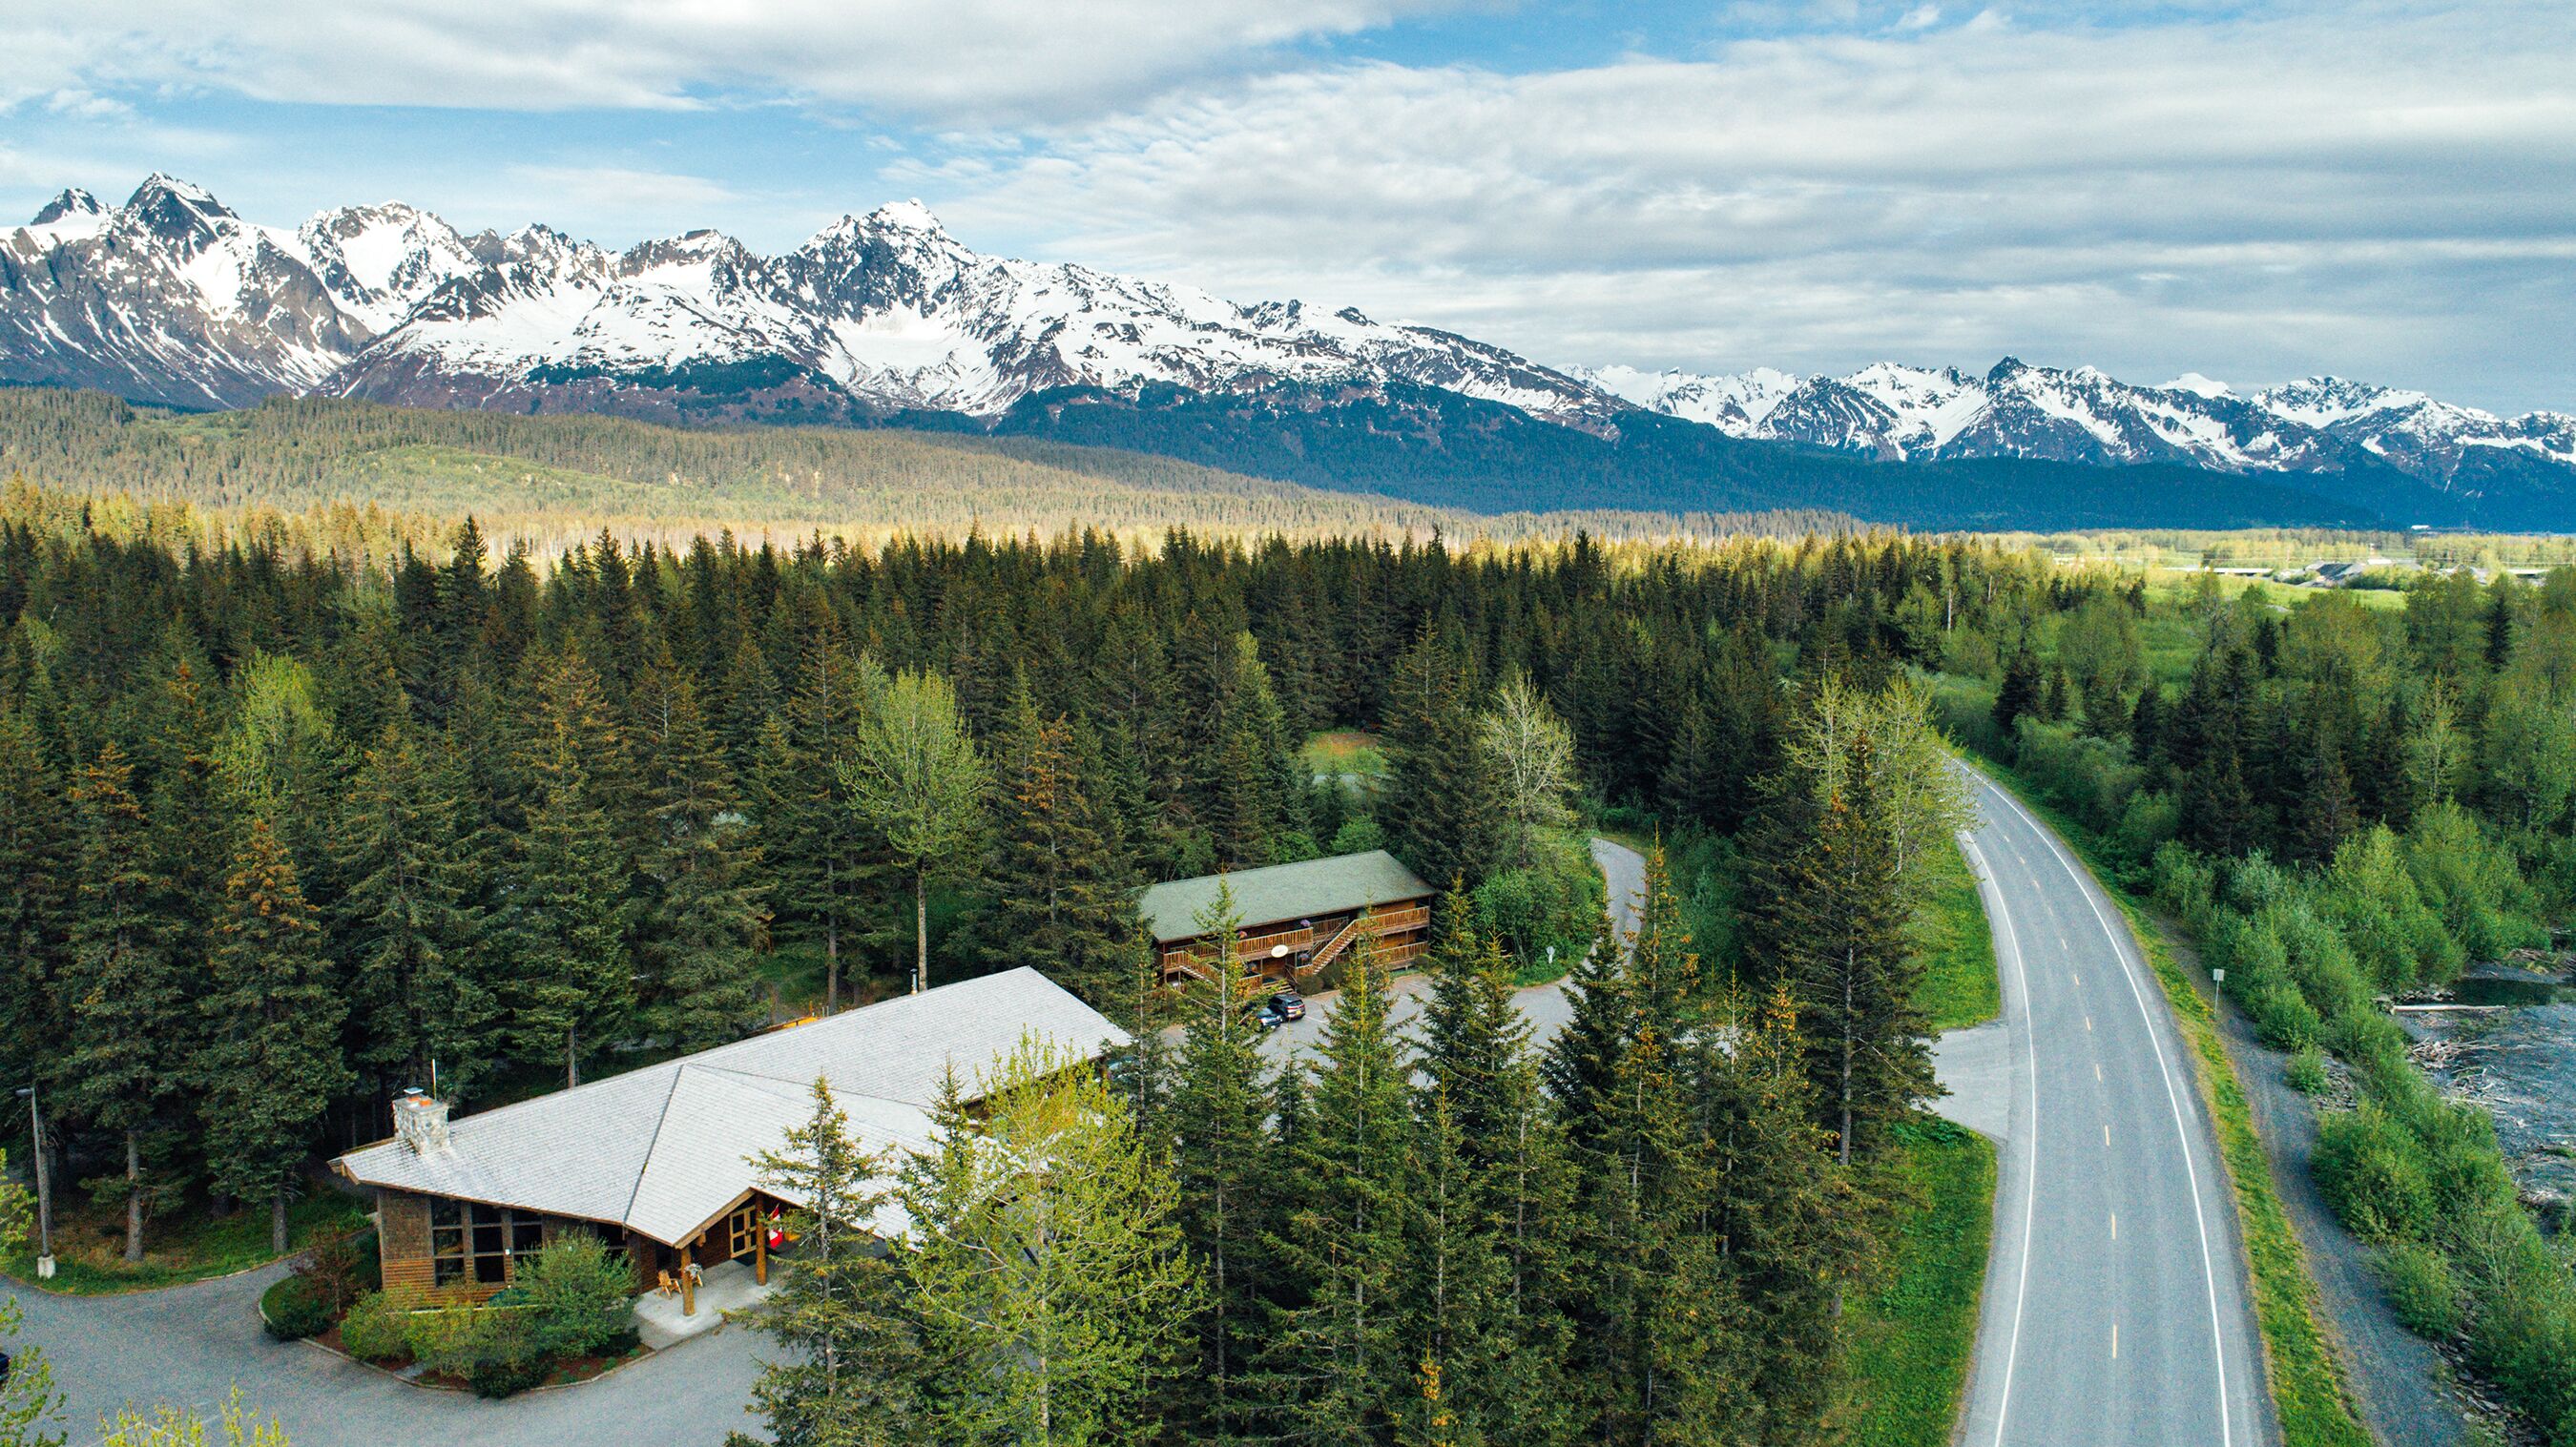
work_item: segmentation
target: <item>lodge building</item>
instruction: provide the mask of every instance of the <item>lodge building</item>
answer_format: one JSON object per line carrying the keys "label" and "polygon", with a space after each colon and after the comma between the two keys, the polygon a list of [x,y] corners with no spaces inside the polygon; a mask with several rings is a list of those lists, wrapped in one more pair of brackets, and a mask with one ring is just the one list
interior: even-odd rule
{"label": "lodge building", "polygon": [[1155,884],[1144,891],[1138,904],[1154,940],[1161,979],[1170,987],[1210,975],[1217,946],[1198,923],[1224,890],[1229,892],[1239,927],[1234,969],[1239,978],[1308,987],[1324,979],[1362,940],[1374,940],[1380,961],[1391,968],[1410,963],[1429,947],[1432,888],[1388,852],[1379,850]]}
{"label": "lodge building", "polygon": [[[397,1136],[342,1156],[334,1168],[375,1194],[384,1287],[417,1287],[433,1300],[481,1300],[510,1285],[519,1260],[566,1232],[589,1232],[633,1261],[639,1292],[697,1277],[687,1269],[743,1260],[765,1281],[769,1246],[779,1215],[804,1203],[762,1188],[751,1159],[812,1118],[812,1083],[822,1077],[863,1148],[889,1156],[933,1145],[932,1103],[950,1070],[971,1090],[984,1070],[1029,1039],[1089,1060],[1129,1043],[1126,1032],[1033,969],[1023,968],[904,996],[509,1105],[450,1119],[446,1104],[412,1091],[395,1103]],[[853,1223],[882,1236],[900,1235],[904,1221]]]}

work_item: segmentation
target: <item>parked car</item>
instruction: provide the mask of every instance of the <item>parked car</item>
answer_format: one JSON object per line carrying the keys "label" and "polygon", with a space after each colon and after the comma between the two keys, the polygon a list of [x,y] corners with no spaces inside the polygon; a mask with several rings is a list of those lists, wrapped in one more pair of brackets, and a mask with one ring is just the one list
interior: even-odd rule
{"label": "parked car", "polygon": [[1275,992],[1270,999],[1270,1006],[1279,1011],[1284,1020],[1301,1020],[1306,1012],[1306,1004],[1301,995],[1292,987]]}
{"label": "parked car", "polygon": [[1276,1029],[1285,1025],[1290,1017],[1282,1011],[1275,999],[1264,1003],[1260,1010],[1254,1015],[1254,1022],[1265,1030]]}

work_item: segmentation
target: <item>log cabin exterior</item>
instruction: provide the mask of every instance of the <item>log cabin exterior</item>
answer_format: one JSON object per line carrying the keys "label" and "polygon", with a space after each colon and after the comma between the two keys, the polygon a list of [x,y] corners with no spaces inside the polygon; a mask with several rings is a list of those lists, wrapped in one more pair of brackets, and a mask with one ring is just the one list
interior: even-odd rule
{"label": "log cabin exterior", "polygon": [[1341,961],[1363,940],[1374,941],[1381,961],[1392,968],[1407,965],[1429,948],[1432,888],[1386,851],[1379,850],[1155,884],[1144,891],[1138,905],[1155,941],[1160,977],[1170,987],[1210,974],[1216,947],[1197,922],[1223,889],[1230,892],[1239,924],[1235,971],[1240,979],[1306,986]]}
{"label": "log cabin exterior", "polygon": [[[811,1118],[813,1082],[824,1078],[855,1136],[872,1152],[927,1149],[932,1142],[931,1103],[950,1069],[966,1083],[1029,1037],[1089,1061],[1130,1042],[1124,1031],[1034,970],[1023,968],[905,996],[450,1121],[446,1105],[413,1091],[395,1103],[396,1137],[341,1156],[334,1168],[375,1193],[384,1287],[416,1289],[431,1301],[481,1301],[513,1283],[518,1260],[568,1232],[588,1232],[629,1257],[639,1292],[728,1260],[748,1261],[764,1281],[771,1229],[798,1201],[762,1190],[751,1158]],[[902,1221],[851,1222],[881,1235],[900,1234]]]}

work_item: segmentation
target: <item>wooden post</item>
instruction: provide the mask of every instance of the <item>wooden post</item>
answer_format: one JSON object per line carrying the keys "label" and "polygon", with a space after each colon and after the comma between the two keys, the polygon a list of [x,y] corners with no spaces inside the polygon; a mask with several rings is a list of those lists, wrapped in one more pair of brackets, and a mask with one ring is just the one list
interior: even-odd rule
{"label": "wooden post", "polygon": [[754,1222],[755,1258],[755,1279],[757,1284],[766,1286],[769,1264],[767,1248],[768,1225],[755,1211]]}
{"label": "wooden post", "polygon": [[684,1316],[694,1316],[695,1274],[693,1270],[692,1254],[695,1243],[682,1249],[679,1272]]}

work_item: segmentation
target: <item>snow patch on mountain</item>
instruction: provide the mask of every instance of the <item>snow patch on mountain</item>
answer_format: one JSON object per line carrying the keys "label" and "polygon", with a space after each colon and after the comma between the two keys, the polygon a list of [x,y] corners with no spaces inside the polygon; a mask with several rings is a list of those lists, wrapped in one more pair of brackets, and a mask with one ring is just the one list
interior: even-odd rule
{"label": "snow patch on mountain", "polygon": [[1292,300],[1238,304],[1203,290],[1062,264],[983,255],[961,243],[916,199],[841,217],[788,253],[764,257],[719,231],[699,230],[611,252],[543,226],[464,235],[435,215],[396,201],[321,212],[291,231],[247,222],[201,187],[156,173],[116,208],[70,188],[0,240],[0,380],[98,388],[184,406],[236,406],[276,393],[316,392],[431,405],[641,410],[689,399],[720,408],[749,397],[776,415],[828,416],[925,408],[994,418],[1031,395],[1066,386],[1253,391],[1285,383],[1362,397],[1401,383],[1458,393],[1609,438],[1644,410],[1706,425],[1739,438],[1794,443],[1894,460],[2010,456],[2095,464],[2169,462],[2255,473],[2384,463],[2441,486],[2471,462],[2506,454],[2576,466],[2576,417],[2540,412],[2509,420],[2410,391],[2318,376],[2243,395],[2198,372],[2139,388],[2090,367],[2052,368],[2006,358],[1984,373],[1881,361],[1841,376],[1802,376],[1766,367],[1723,376],[1617,366],[1563,371],[1455,333]]}

